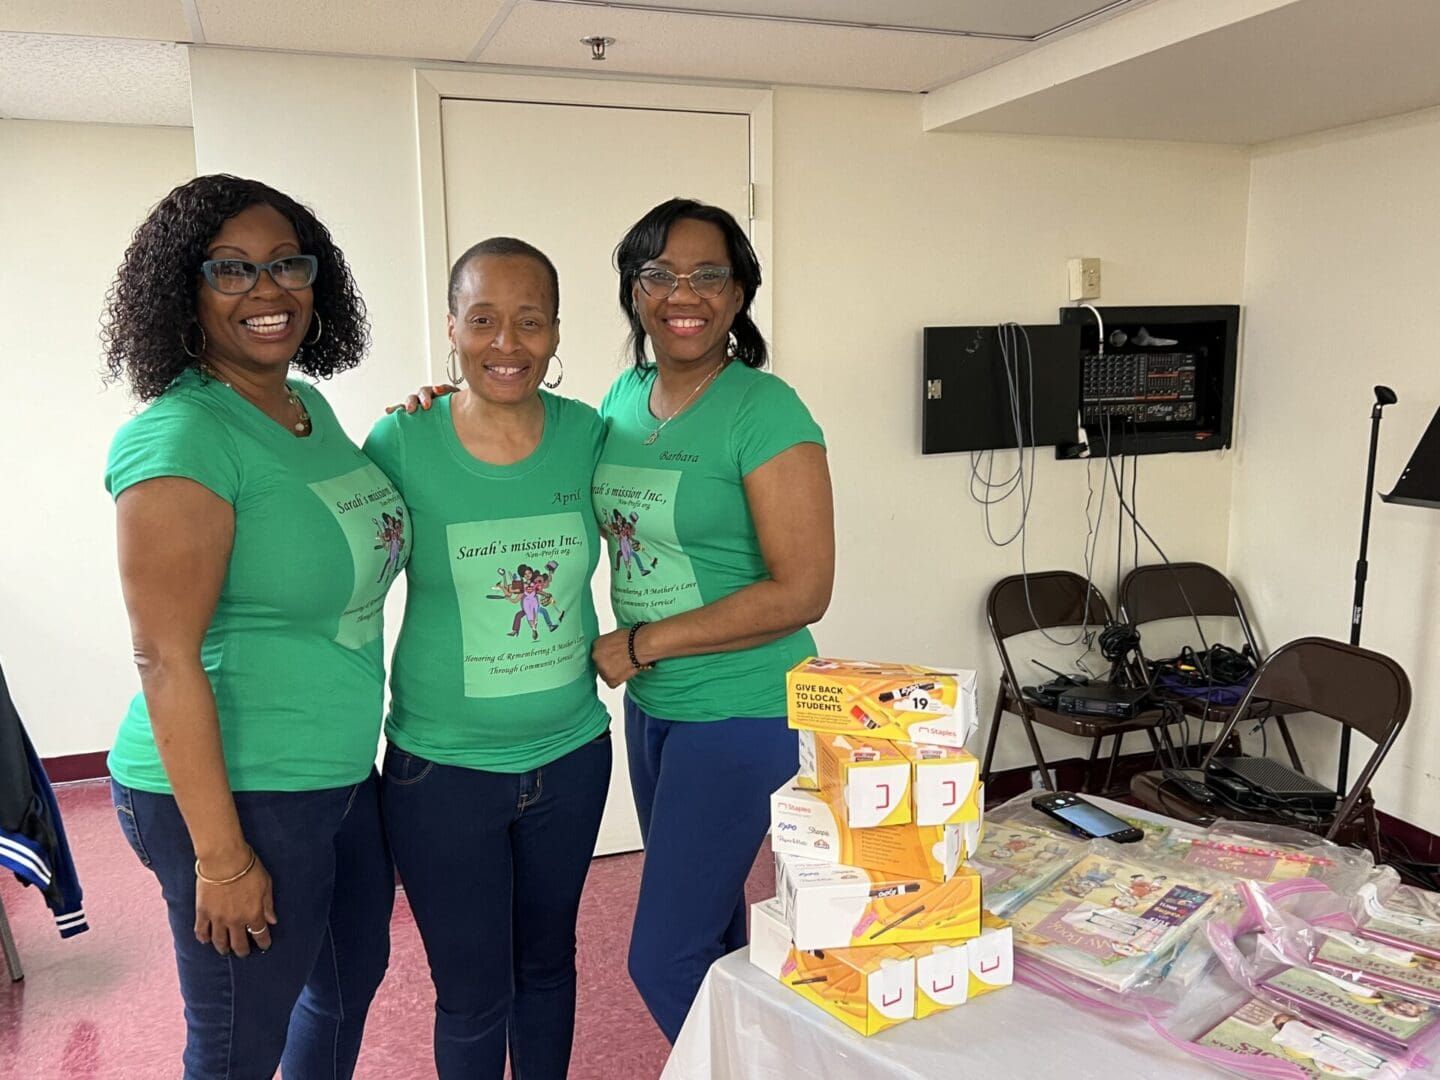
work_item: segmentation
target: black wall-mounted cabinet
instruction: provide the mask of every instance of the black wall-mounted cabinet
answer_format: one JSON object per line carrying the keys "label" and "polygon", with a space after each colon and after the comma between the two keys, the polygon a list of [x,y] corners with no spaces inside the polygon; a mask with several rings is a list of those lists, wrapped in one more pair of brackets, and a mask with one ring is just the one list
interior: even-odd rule
{"label": "black wall-mounted cabinet", "polygon": [[[1100,307],[1106,338],[1102,355],[1095,316],[1085,307],[1060,308],[1060,323],[1080,325],[1080,398],[1082,415],[1093,457],[1110,454],[1107,437],[1116,450],[1131,453],[1189,452],[1221,449],[1231,445],[1236,380],[1240,309],[1237,305],[1188,306]],[[1075,456],[1062,446],[1056,456]]]}

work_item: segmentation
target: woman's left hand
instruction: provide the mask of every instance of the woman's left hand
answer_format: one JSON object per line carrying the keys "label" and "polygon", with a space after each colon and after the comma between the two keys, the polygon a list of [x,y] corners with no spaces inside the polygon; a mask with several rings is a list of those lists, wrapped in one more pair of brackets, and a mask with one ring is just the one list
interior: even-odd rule
{"label": "woman's left hand", "polygon": [[[632,664],[629,654],[629,628],[621,628],[602,635],[596,639],[592,648],[592,657],[600,676],[610,688],[618,688],[639,670]],[[637,639],[637,655],[640,655],[640,645]]]}

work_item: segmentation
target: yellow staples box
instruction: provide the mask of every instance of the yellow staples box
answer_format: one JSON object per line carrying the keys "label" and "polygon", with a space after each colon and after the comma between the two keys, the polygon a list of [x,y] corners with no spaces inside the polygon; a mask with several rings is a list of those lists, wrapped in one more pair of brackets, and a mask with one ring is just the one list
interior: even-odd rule
{"label": "yellow staples box", "polygon": [[916,1017],[922,1019],[935,1013],[964,1004],[969,997],[969,957],[967,940],[913,943],[905,947],[915,959],[917,987],[916,992]]}
{"label": "yellow staples box", "polygon": [[976,821],[981,818],[979,772],[979,762],[966,750],[952,747],[902,742],[894,745],[911,763],[913,774],[911,781],[912,803],[912,820],[919,825],[945,825]]}
{"label": "yellow staples box", "polygon": [[796,779],[798,786],[816,789],[831,806],[839,810],[849,828],[863,828],[908,824],[912,819],[911,794],[912,764],[893,743],[850,735],[834,735],[806,730],[798,732],[800,771]]}
{"label": "yellow staples box", "polygon": [[983,919],[980,935],[961,941],[915,943],[904,947],[916,961],[916,1018],[925,1018],[934,1013],[958,1006],[976,996],[1011,984],[1013,980],[1013,939],[1009,925],[987,914]]}
{"label": "yellow staples box", "polygon": [[963,747],[977,726],[976,673],[970,670],[813,658],[799,664],[787,673],[787,717],[792,728],[897,741],[907,741]]}
{"label": "yellow staples box", "polygon": [[981,885],[978,873],[964,866],[946,883],[895,876],[852,866],[832,865],[776,851],[777,891],[782,900],[785,920],[795,948],[812,950],[951,939],[975,936],[980,930]]}
{"label": "yellow staples box", "polygon": [[809,951],[793,948],[777,899],[751,905],[751,962],[803,997],[863,1035],[869,1036],[913,1017],[916,997],[915,960],[902,948],[895,945]]}
{"label": "yellow staples box", "polygon": [[792,947],[792,943],[782,901],[777,896],[750,905],[749,956],[751,963],[777,979]]}
{"label": "yellow staples box", "polygon": [[951,878],[968,851],[964,825],[940,826],[895,825],[854,829],[819,792],[801,788],[794,779],[771,795],[771,832],[773,849],[795,855],[867,868],[902,877],[913,877],[942,882]]}
{"label": "yellow staples box", "polygon": [[1013,932],[1007,922],[987,913],[982,918],[981,934],[971,940],[967,946],[970,965],[969,998],[1012,985],[1014,972],[1013,953]]}

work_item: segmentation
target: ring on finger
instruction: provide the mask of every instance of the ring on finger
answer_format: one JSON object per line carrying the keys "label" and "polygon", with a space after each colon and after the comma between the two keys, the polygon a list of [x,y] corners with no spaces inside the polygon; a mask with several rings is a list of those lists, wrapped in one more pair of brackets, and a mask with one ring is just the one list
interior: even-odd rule
{"label": "ring on finger", "polygon": [[260,935],[268,933],[270,929],[268,925],[263,925],[259,928],[253,928],[246,923],[245,929],[249,935],[258,937]]}

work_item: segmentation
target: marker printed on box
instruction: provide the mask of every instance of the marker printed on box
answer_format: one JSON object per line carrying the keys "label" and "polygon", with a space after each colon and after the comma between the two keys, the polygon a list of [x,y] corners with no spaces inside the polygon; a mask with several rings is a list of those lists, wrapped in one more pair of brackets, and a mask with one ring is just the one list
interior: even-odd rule
{"label": "marker printed on box", "polygon": [[881,934],[895,928],[925,911],[926,907],[922,904],[917,906],[898,918],[882,925],[869,936],[872,941]]}
{"label": "marker printed on box", "polygon": [[816,658],[803,661],[787,673],[787,719],[791,727],[835,734],[858,733],[895,741],[921,741],[963,748],[978,722],[976,699],[976,672],[964,669],[943,669],[902,664],[879,664]]}

